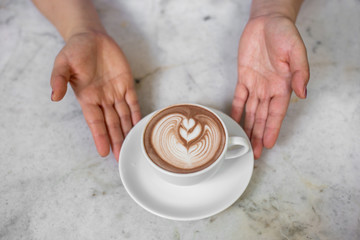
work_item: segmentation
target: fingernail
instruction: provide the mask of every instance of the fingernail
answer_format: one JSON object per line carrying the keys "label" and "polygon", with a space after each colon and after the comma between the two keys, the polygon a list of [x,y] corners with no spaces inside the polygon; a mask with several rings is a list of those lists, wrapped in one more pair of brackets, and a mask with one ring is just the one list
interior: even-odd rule
{"label": "fingernail", "polygon": [[54,91],[52,91],[51,96],[51,100],[54,101],[53,99]]}

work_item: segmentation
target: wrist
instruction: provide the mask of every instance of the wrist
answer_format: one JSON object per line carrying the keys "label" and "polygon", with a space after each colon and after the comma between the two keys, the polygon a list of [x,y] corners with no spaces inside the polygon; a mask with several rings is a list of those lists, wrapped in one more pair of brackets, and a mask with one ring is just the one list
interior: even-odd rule
{"label": "wrist", "polygon": [[262,19],[279,18],[285,18],[289,20],[294,23],[295,23],[296,19],[297,18],[293,16],[288,14],[285,14],[281,12],[273,12],[269,13],[262,13],[251,15],[250,16],[249,21],[257,19]]}
{"label": "wrist", "polygon": [[79,26],[73,27],[66,32],[64,33],[63,37],[66,43],[71,37],[72,37],[79,34],[84,34],[88,33],[95,34],[106,34],[107,36],[107,33],[104,27],[100,25],[96,26],[84,25],[86,26]]}
{"label": "wrist", "polygon": [[250,20],[257,18],[264,17],[283,17],[287,18],[293,22],[294,23],[295,23],[297,15],[301,6],[302,2],[302,0],[291,0],[293,1],[283,0],[268,1],[266,0],[253,0],[252,6],[251,7]]}

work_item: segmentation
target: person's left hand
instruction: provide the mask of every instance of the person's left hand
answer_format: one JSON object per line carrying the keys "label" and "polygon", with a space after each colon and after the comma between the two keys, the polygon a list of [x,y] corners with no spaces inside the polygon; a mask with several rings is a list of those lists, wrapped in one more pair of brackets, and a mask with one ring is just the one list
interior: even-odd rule
{"label": "person's left hand", "polygon": [[295,25],[289,18],[278,16],[265,16],[250,19],[242,35],[239,46],[238,65],[238,80],[232,105],[232,111],[231,115],[235,121],[240,122],[243,111],[245,107],[245,122],[244,129],[250,140],[254,151],[255,158],[260,158],[263,147],[269,148],[273,147],[278,137],[281,125],[287,110],[292,90],[294,90],[297,96],[302,99],[306,98],[307,92],[306,88],[309,78],[309,70],[306,49],[299,33]]}

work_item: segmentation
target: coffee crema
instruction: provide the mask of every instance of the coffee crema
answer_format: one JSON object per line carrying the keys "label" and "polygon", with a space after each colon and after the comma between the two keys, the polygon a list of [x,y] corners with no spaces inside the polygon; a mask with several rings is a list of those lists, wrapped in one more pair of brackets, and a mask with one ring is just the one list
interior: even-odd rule
{"label": "coffee crema", "polygon": [[216,161],[224,151],[226,140],[225,130],[221,122],[216,115],[202,107],[196,105],[186,104],[171,106],[155,114],[148,123],[144,132],[143,138],[145,151],[151,160],[160,167],[168,171],[178,173],[191,173],[199,171],[206,168]]}

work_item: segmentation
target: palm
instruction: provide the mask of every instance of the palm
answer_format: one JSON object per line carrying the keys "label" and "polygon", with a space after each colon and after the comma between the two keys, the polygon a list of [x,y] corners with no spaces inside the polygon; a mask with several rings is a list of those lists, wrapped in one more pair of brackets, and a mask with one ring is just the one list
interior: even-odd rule
{"label": "palm", "polygon": [[99,153],[103,156],[108,154],[110,144],[117,159],[124,138],[128,133],[133,125],[140,120],[140,112],[136,96],[134,89],[132,76],[128,65],[120,49],[110,37],[103,35],[97,35],[84,33],[72,37],[64,48],[59,54],[55,63],[54,70],[56,73],[56,67],[61,68],[68,68],[62,72],[69,75],[64,77],[68,79],[82,108],[84,116],[89,126]]}
{"label": "palm", "polygon": [[301,71],[301,73],[308,71],[303,63],[298,62],[297,59],[306,59],[306,52],[300,36],[296,28],[292,22],[285,18],[259,18],[249,22],[245,29],[241,38],[239,48],[238,69],[239,77],[234,99],[233,104],[232,115],[235,120],[239,122],[244,108],[246,113],[244,129],[251,140],[256,158],[260,157],[263,146],[270,148],[274,145],[279,133],[280,127],[288,106],[292,89],[293,88],[300,97],[304,97],[303,87],[299,85],[298,81],[294,81],[294,76]]}

